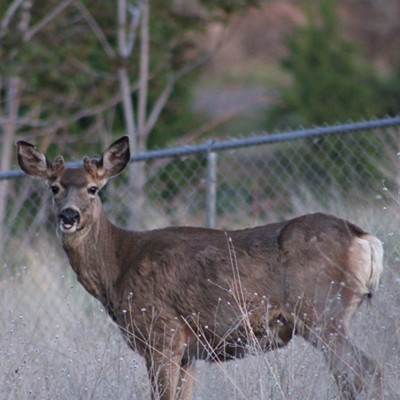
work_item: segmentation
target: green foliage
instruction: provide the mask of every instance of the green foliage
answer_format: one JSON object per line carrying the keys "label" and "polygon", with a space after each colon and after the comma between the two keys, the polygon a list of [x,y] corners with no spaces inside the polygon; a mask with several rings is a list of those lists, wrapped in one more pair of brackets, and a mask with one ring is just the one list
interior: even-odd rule
{"label": "green foliage", "polygon": [[[107,129],[116,132],[125,132],[125,120],[121,102],[116,101],[120,93],[120,85],[118,71],[122,65],[126,66],[131,84],[138,83],[140,55],[140,26],[135,32],[136,37],[132,54],[122,61],[118,55],[118,23],[116,2],[99,2],[92,0],[81,0],[82,8],[74,3],[69,4],[58,14],[52,14],[61,4],[56,0],[37,0],[26,10],[20,6],[13,15],[6,30],[1,32],[0,55],[2,62],[0,68],[0,77],[17,76],[22,79],[21,107],[22,113],[36,109],[36,118],[48,121],[57,121],[57,125],[67,129],[69,135],[85,135],[98,129],[99,124],[106,122]],[[150,0],[150,40],[148,96],[147,113],[151,112],[168,79],[192,63],[204,51],[193,38],[196,33],[205,29],[213,18],[215,10],[236,11],[253,4],[255,0],[245,0],[206,2],[192,2],[202,11],[196,18],[176,9],[176,1]],[[161,115],[154,131],[149,138],[148,145],[155,147],[165,146],[167,142],[193,129],[198,123],[199,119],[190,108],[191,93],[197,68],[191,73],[177,82],[167,105]],[[3,3],[0,7],[0,19],[4,18],[10,7]],[[25,34],[38,23],[40,27],[33,36]],[[132,98],[135,112],[138,106],[137,93],[133,91]],[[28,21],[25,29],[21,29],[21,22],[24,18]],[[132,15],[128,12],[128,26]],[[85,116],[75,117],[84,111]],[[86,15],[82,7],[87,10]],[[42,24],[51,15],[47,22]]]}
{"label": "green foliage", "polygon": [[[384,113],[386,104],[378,95],[381,91],[381,83],[371,66],[361,59],[358,49],[340,36],[336,4],[333,0],[319,0],[314,8],[315,2],[308,2],[306,9],[308,21],[307,25],[296,30],[288,42],[289,55],[283,62],[283,66],[292,77],[292,84],[282,92],[282,104],[273,108],[268,115],[269,124],[279,128],[284,125],[299,126],[322,125],[371,118]],[[311,166],[308,184],[312,187],[314,183],[328,187],[336,184],[344,193],[352,190],[351,184],[345,187],[341,184],[340,177],[347,176],[352,180],[351,174],[356,175],[354,184],[361,185],[366,172],[370,176],[379,176],[376,166],[376,162],[382,142],[373,140],[366,142],[361,135],[346,135],[339,138],[335,136],[321,138],[316,142],[312,140],[306,141],[300,150],[303,157],[309,160]],[[297,156],[289,151],[286,155],[277,155],[288,164],[293,163]],[[364,157],[359,157],[359,148],[366,149]]]}
{"label": "green foliage", "polygon": [[212,9],[220,9],[229,14],[245,9],[251,6],[256,6],[260,4],[260,0],[201,0],[202,4]]}
{"label": "green foliage", "polygon": [[289,56],[283,62],[283,66],[292,77],[292,85],[288,88],[283,90],[282,97],[283,107],[274,109],[271,117],[273,121],[279,123],[285,119],[305,125],[318,125],[329,123],[373,117],[383,113],[383,103],[375,100],[377,78],[372,68],[365,62],[361,61],[358,49],[352,44],[341,38],[338,26],[338,19],[336,11],[336,3],[331,0],[320,0],[317,4],[317,11],[309,3],[307,9],[308,24],[304,27],[298,28],[290,39],[288,44]]}
{"label": "green foliage", "polygon": [[174,91],[166,106],[160,119],[150,134],[147,145],[149,149],[166,147],[170,142],[177,139],[201,123],[201,116],[193,113],[191,110],[191,106],[193,94],[192,90],[193,84],[193,75],[180,80],[175,84]]}
{"label": "green foliage", "polygon": [[[0,73],[4,76],[19,76],[23,82],[23,91],[21,95],[22,108],[28,110],[34,108],[40,109],[39,119],[63,119],[68,124],[72,114],[95,105],[104,101],[118,88],[114,77],[117,66],[107,58],[101,45],[87,23],[75,7],[69,6],[59,15],[46,24],[33,36],[29,40],[25,40],[22,33],[18,31],[18,21],[21,15],[16,15],[0,46],[4,62],[4,67]],[[106,2],[100,7],[94,6],[94,2],[86,1],[85,5],[94,15],[99,24],[115,26],[115,21],[111,22],[111,18],[115,19],[115,6],[110,2]],[[49,14],[60,3],[54,0],[35,2],[30,11],[30,21],[29,26],[33,27]],[[72,126],[71,133],[77,128]]]}
{"label": "green foliage", "polygon": [[386,79],[382,80],[378,88],[379,93],[377,97],[380,101],[384,100],[386,104],[385,113],[390,116],[396,116],[400,114],[400,61],[395,67],[393,71]]}

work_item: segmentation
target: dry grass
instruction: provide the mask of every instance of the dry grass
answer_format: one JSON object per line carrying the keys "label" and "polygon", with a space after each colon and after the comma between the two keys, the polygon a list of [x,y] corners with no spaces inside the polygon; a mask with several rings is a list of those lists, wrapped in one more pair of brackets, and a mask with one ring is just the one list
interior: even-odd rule
{"label": "dry grass", "polygon": [[[98,302],[85,293],[75,279],[67,263],[66,257],[52,246],[42,241],[35,245],[22,248],[28,267],[21,267],[18,274],[0,282],[2,306],[0,312],[0,399],[146,399],[150,396],[147,375],[143,360],[127,348],[119,333]],[[334,382],[325,365],[321,354],[301,339],[296,337],[285,349],[265,354],[252,355],[242,360],[231,362],[210,364],[198,361],[198,372],[194,395],[195,400],[206,399],[338,399],[338,393]],[[398,317],[400,306],[400,248],[399,209],[395,196],[371,208],[331,209],[327,210],[352,220],[379,236],[385,242],[386,258],[386,267],[380,287],[370,307],[363,305],[356,315],[352,331],[355,343],[378,360],[384,369],[385,383],[392,386],[395,393],[400,393],[400,321]],[[308,204],[307,209],[312,209],[312,204]]]}

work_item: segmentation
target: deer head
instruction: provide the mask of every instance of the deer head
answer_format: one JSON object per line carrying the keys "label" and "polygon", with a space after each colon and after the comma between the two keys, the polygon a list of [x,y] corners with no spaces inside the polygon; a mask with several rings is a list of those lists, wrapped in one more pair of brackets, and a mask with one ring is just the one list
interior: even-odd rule
{"label": "deer head", "polygon": [[24,141],[17,141],[17,148],[18,162],[22,170],[32,177],[46,181],[53,195],[55,212],[58,219],[58,227],[62,233],[71,234],[87,231],[97,219],[101,211],[101,204],[98,193],[109,179],[121,172],[127,165],[130,158],[129,141],[128,137],[124,136],[112,144],[102,155],[100,159],[92,159],[84,157],[82,166],[77,168],[69,168],[65,166],[63,156],[58,156],[52,161],[42,152],[31,144]]}

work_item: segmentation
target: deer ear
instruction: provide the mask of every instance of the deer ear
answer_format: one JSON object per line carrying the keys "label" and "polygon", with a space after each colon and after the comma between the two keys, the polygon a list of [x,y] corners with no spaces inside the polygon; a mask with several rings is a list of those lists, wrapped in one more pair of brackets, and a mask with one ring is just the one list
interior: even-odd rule
{"label": "deer ear", "polygon": [[[46,179],[50,178],[53,172],[52,163],[47,159],[46,155],[29,143],[24,141],[17,141],[17,153],[18,163],[20,167],[24,172],[33,177],[46,180]],[[57,165],[63,163],[58,160]]]}
{"label": "deer ear", "polygon": [[107,179],[111,178],[119,173],[125,168],[128,163],[130,159],[129,139],[126,135],[110,145],[110,146],[103,154],[101,158],[98,163],[97,175],[102,178]]}

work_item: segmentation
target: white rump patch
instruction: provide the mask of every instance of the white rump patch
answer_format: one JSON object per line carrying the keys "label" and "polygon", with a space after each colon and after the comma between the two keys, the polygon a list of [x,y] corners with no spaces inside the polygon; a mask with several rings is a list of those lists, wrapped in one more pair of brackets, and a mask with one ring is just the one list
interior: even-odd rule
{"label": "white rump patch", "polygon": [[371,291],[375,290],[379,283],[380,276],[383,270],[383,249],[382,242],[374,236],[367,234],[360,238],[358,237],[353,239],[352,244],[349,250],[349,264],[350,269],[355,276],[361,292],[360,294],[363,295]]}

